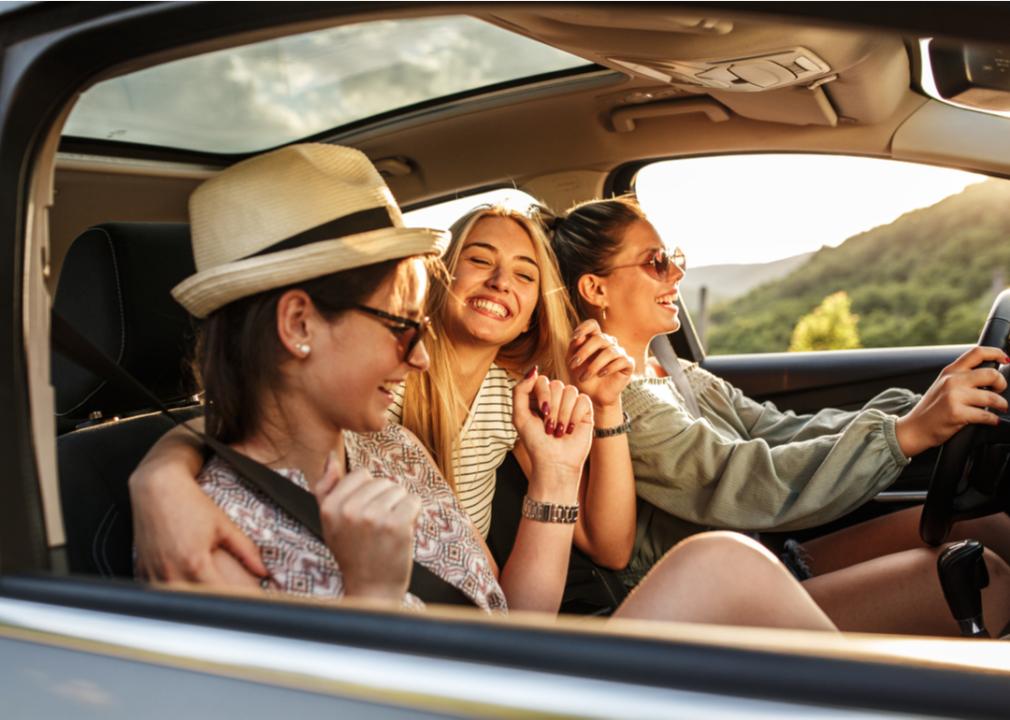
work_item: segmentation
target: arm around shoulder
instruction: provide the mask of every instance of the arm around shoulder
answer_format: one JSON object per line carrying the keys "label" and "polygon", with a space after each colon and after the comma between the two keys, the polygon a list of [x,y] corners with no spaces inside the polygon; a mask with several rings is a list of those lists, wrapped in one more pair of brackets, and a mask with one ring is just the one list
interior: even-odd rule
{"label": "arm around shoulder", "polygon": [[222,548],[255,575],[265,575],[266,571],[256,547],[200,489],[195,480],[204,462],[199,442],[183,429],[175,428],[160,439],[130,476],[129,485],[139,571],[159,580],[186,580],[200,582],[219,579],[211,553]]}

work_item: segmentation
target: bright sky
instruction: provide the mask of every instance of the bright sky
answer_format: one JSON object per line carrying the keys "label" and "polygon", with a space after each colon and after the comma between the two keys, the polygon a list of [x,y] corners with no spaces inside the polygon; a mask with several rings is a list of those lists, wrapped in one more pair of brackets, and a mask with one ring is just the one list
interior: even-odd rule
{"label": "bright sky", "polygon": [[683,159],[656,163],[641,170],[636,181],[637,197],[667,243],[681,246],[693,267],[713,264],[766,262],[835,245],[860,232],[888,223],[907,211],[931,205],[986,177],[955,170],[886,160],[841,156],[790,155],[748,155]]}
{"label": "bright sky", "polygon": [[[816,250],[825,245],[833,246],[858,233],[892,221],[905,212],[933,204],[975,182],[983,181],[985,176],[943,168],[876,159],[845,156],[756,154],[673,160],[655,163],[641,170],[636,181],[636,194],[651,220],[670,245],[679,245],[687,253],[690,267],[730,263],[762,263]],[[530,195],[508,188],[469,196],[405,214],[408,225],[447,228],[455,219],[479,203],[499,201],[524,211],[531,201]]]}

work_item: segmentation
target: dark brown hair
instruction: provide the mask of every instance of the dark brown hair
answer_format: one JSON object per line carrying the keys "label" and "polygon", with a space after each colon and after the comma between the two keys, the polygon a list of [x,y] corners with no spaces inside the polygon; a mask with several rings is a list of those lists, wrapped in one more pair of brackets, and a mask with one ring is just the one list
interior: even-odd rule
{"label": "dark brown hair", "polygon": [[263,392],[278,389],[279,365],[284,351],[277,333],[277,306],[282,294],[293,289],[301,289],[310,297],[317,310],[329,321],[356,305],[361,303],[391,276],[406,258],[393,260],[353,269],[268,291],[234,301],[209,315],[198,330],[194,364],[194,372],[205,393],[206,417],[206,432],[223,443],[234,443],[247,439],[259,426],[262,420],[261,400]]}
{"label": "dark brown hair", "polygon": [[580,318],[584,319],[590,316],[590,307],[581,296],[578,287],[578,281],[584,274],[607,275],[612,258],[619,251],[624,230],[635,221],[647,219],[644,213],[633,196],[623,196],[608,199],[594,200],[575,205],[562,215],[554,216],[544,209],[541,213],[542,219],[548,230],[564,283]]}

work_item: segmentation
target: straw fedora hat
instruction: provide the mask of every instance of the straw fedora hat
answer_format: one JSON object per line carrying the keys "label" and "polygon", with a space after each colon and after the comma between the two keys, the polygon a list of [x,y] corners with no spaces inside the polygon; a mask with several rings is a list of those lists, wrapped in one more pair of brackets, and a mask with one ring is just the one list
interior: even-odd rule
{"label": "straw fedora hat", "polygon": [[324,144],[304,144],[290,146],[240,162],[199,186],[189,199],[193,254],[197,272],[173,288],[171,295],[193,315],[202,318],[236,299],[344,270],[408,256],[443,252],[450,237],[445,231],[404,227],[401,211],[381,176],[365,155],[356,149]]}

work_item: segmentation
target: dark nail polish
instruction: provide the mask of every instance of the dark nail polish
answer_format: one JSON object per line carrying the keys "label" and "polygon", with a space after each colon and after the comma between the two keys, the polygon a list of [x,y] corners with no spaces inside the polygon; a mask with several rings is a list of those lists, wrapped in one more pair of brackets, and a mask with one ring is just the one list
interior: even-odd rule
{"label": "dark nail polish", "polygon": [[538,366],[534,365],[525,375],[525,379],[531,378],[538,373]]}
{"label": "dark nail polish", "polygon": [[559,422],[555,429],[554,436],[557,438],[562,437],[565,433],[565,425]]}
{"label": "dark nail polish", "polygon": [[545,423],[545,432],[549,435],[553,434],[554,428],[554,422],[549,419]]}
{"label": "dark nail polish", "polygon": [[571,434],[573,433],[575,428],[574,423],[569,423],[567,427],[566,432],[567,434]]}
{"label": "dark nail polish", "polygon": [[550,410],[548,402],[543,402],[540,409],[542,417],[546,418],[549,414]]}

